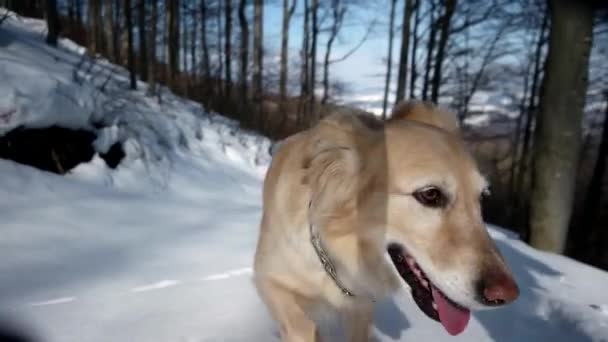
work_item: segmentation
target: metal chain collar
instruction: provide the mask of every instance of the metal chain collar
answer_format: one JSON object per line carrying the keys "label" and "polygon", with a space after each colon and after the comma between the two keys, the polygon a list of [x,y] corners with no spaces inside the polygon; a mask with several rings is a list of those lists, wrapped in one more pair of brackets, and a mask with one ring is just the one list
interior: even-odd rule
{"label": "metal chain collar", "polygon": [[[344,286],[342,282],[338,279],[336,268],[331,260],[329,256],[323,247],[319,232],[315,228],[311,222],[309,225],[310,236],[310,240],[313,247],[318,257],[326,272],[334,282],[336,286],[340,289],[343,294],[349,297],[354,297],[354,294]],[[310,208],[312,203],[309,203],[309,208]]]}

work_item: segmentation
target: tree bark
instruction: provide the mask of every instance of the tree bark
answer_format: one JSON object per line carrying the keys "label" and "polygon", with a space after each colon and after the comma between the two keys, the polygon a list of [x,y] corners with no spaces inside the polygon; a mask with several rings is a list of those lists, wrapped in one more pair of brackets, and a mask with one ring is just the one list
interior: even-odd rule
{"label": "tree bark", "polygon": [[106,55],[109,60],[116,62],[114,49],[115,49],[114,43],[115,43],[114,31],[113,14],[113,0],[105,0],[103,10],[103,23],[104,39],[105,43],[104,46]]}
{"label": "tree bark", "polygon": [[149,95],[155,94],[156,90],[156,68],[157,64],[156,51],[157,26],[158,18],[158,1],[152,1],[151,6],[151,11],[152,23],[149,30],[147,31],[148,35],[147,50],[148,58],[148,67],[147,71],[148,73],[147,77],[148,83],[148,91]]}
{"label": "tree bark", "polygon": [[249,56],[249,26],[246,14],[246,8],[247,0],[239,0],[238,14],[240,30],[240,38],[239,61],[239,73],[240,95],[243,100],[248,98],[247,87],[248,68]]}
{"label": "tree bark", "polygon": [[310,13],[309,0],[304,0],[304,10],[302,42],[301,58],[302,62],[300,80],[300,96],[298,106],[298,123],[301,123],[304,115],[308,113],[307,107],[308,101],[307,103],[309,88],[309,60],[310,26],[309,22]]}
{"label": "tree bark", "polygon": [[318,0],[312,0],[311,11],[311,21],[312,31],[311,42],[310,63],[309,68],[310,74],[309,81],[309,108],[313,116],[314,114],[313,120],[317,120],[317,114],[315,111],[315,98],[316,76],[317,45],[319,29],[318,24]]}
{"label": "tree bark", "polygon": [[421,8],[420,0],[416,0],[416,3],[414,9],[415,13],[414,28],[413,30],[412,53],[410,72],[411,73],[410,78],[409,94],[411,99],[415,99],[415,84],[418,76],[416,59],[417,57],[417,49],[419,40],[418,35],[418,30],[420,22],[420,6]]}
{"label": "tree bark", "polygon": [[99,19],[100,15],[99,0],[90,0],[88,4],[88,21],[89,37],[88,35],[89,42],[89,46],[90,50],[93,55],[98,53],[100,48]]}
{"label": "tree bark", "polygon": [[58,35],[59,29],[59,22],[57,12],[57,5],[56,0],[46,0],[46,18],[48,29],[48,33],[46,39],[47,44],[53,46],[57,46]]}
{"label": "tree bark", "polygon": [[224,10],[225,18],[225,37],[224,41],[225,45],[225,63],[225,74],[224,78],[225,86],[225,93],[228,98],[230,98],[231,94],[232,73],[231,68],[231,60],[232,55],[231,51],[232,29],[232,0],[225,0],[225,12]]}
{"label": "tree bark", "polygon": [[148,55],[146,52],[148,51],[147,47],[146,20],[146,9],[145,0],[138,0],[138,21],[139,55],[139,70],[140,78],[144,81],[148,81]]}
{"label": "tree bark", "polygon": [[435,17],[435,11],[436,7],[435,0],[430,0],[431,5],[430,12],[430,23],[429,21],[430,29],[429,36],[427,44],[427,53],[426,60],[424,77],[423,82],[422,97],[423,101],[428,99],[428,91],[430,80],[430,75],[432,67],[433,56],[436,38],[437,24]]}
{"label": "tree bark", "polygon": [[207,23],[208,9],[206,0],[201,0],[200,4],[201,12],[201,36],[202,62],[202,73],[205,80],[205,84],[206,84],[210,75],[210,64],[209,49],[207,39]]}
{"label": "tree bark", "polygon": [[441,19],[440,35],[435,59],[434,68],[431,91],[431,101],[437,103],[438,101],[439,93],[442,77],[442,67],[445,57],[445,53],[450,31],[451,21],[456,5],[456,0],[445,0],[445,11]]}
{"label": "tree bark", "polygon": [[322,104],[326,104],[329,98],[329,68],[331,52],[333,44],[336,38],[341,27],[343,18],[345,13],[345,8],[342,7],[342,0],[332,0],[332,14],[333,20],[329,37],[327,43],[323,66],[323,96],[321,102]]}
{"label": "tree bark", "polygon": [[389,31],[388,40],[389,40],[387,56],[387,68],[385,80],[385,84],[383,102],[382,118],[386,120],[386,116],[388,101],[388,96],[390,88],[391,75],[392,71],[392,56],[393,44],[394,28],[394,24],[395,10],[396,0],[391,0],[390,11],[389,27]]}
{"label": "tree bark", "polygon": [[134,48],[133,29],[133,25],[131,4],[131,0],[124,0],[125,22],[127,32],[128,40],[128,66],[130,74],[130,87],[133,91],[137,89],[137,81],[136,77]]}
{"label": "tree bark", "polygon": [[581,141],[581,122],[587,86],[589,58],[592,39],[593,9],[590,3],[565,0],[553,0],[549,2],[551,17],[551,24],[548,52],[541,92],[540,109],[535,132],[533,163],[533,181],[532,185],[530,225],[532,246],[544,250],[560,253],[564,251],[565,239],[572,209],[579,150]]}
{"label": "tree bark", "polygon": [[413,7],[413,0],[405,0],[403,17],[400,58],[397,82],[396,103],[401,102],[405,97],[407,80],[408,66],[409,41],[410,35],[410,24]]}
{"label": "tree bark", "polygon": [[[602,257],[601,253],[606,253],[602,247],[606,234],[598,224],[594,225],[601,203],[602,198],[603,182],[606,171],[606,164],[608,153],[608,104],[605,110],[600,145],[598,150],[597,157],[591,179],[588,186],[584,206],[583,220],[580,226],[582,229],[590,233],[580,235],[586,237],[586,243],[581,246],[584,251],[586,259],[592,262]],[[608,90],[605,95],[608,102]]]}
{"label": "tree bark", "polygon": [[258,127],[262,128],[264,124],[262,116],[263,88],[263,10],[263,0],[254,0],[253,36],[253,55],[254,59],[253,64],[253,73],[252,77],[253,85],[253,97],[255,105],[255,115]]}
{"label": "tree bark", "polygon": [[291,6],[290,4],[290,0],[283,0],[282,28],[281,35],[280,69],[279,74],[279,85],[280,107],[281,115],[286,116],[285,110],[287,89],[287,82],[288,78],[287,74],[288,70],[288,52],[289,30],[289,26],[291,18],[295,10],[296,0],[291,0]]}
{"label": "tree bark", "polygon": [[[514,203],[514,213],[525,210],[524,218],[528,221],[528,212],[529,193],[526,180],[529,179],[530,148],[533,130],[533,124],[537,115],[538,97],[538,93],[539,89],[538,85],[541,74],[541,66],[544,65],[542,52],[546,42],[546,33],[549,16],[548,9],[546,9],[539,32],[538,40],[535,48],[532,81],[530,88],[530,95],[525,116],[524,134],[521,154],[519,160],[520,167],[517,174],[516,183],[516,187],[518,195]],[[521,228],[520,234],[523,241],[529,242],[530,234],[528,224]]]}
{"label": "tree bark", "polygon": [[166,80],[168,84],[172,86],[174,85],[179,68],[180,33],[179,22],[179,0],[166,0],[167,23],[166,25],[168,42],[167,43],[167,55],[168,59]]}

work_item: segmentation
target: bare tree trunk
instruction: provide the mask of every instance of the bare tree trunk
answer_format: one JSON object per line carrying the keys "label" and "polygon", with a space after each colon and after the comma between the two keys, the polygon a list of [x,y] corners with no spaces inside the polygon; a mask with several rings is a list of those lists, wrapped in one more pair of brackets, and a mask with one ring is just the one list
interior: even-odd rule
{"label": "bare tree trunk", "polygon": [[415,14],[414,27],[413,31],[412,54],[410,72],[411,72],[410,81],[410,86],[409,91],[411,100],[415,98],[415,84],[418,76],[416,60],[417,58],[417,49],[419,40],[418,36],[418,32],[420,21],[420,6],[421,8],[420,0],[416,0],[416,3],[414,8]]}
{"label": "bare tree trunk", "polygon": [[289,24],[294,12],[296,4],[296,0],[291,0],[291,5],[289,4],[290,0],[283,0],[283,6],[281,40],[280,64],[279,79],[280,110],[280,111],[284,118],[287,114],[285,112],[287,87],[288,57],[289,26]]}
{"label": "bare tree trunk", "polygon": [[[111,60],[115,59],[114,45],[115,41],[114,33],[113,12],[113,0],[105,0],[103,10],[103,25],[105,45],[105,51],[107,58]],[[114,60],[115,63],[119,61]]]}
{"label": "bare tree trunk", "polygon": [[47,44],[53,46],[57,46],[57,42],[59,29],[59,22],[57,12],[57,5],[56,0],[46,0],[46,18],[48,29],[48,33],[46,39]]}
{"label": "bare tree trunk", "polygon": [[158,18],[158,1],[152,1],[151,6],[152,6],[151,11],[152,22],[148,31],[147,30],[148,36],[147,50],[148,58],[148,67],[147,71],[148,73],[147,78],[149,86],[148,89],[148,93],[151,97],[156,91],[156,69],[157,65],[156,50],[157,26]]}
{"label": "bare tree trunk", "polygon": [[167,24],[166,23],[167,35],[167,53],[168,59],[166,80],[169,85],[174,86],[175,84],[177,74],[179,71],[180,30],[179,23],[179,0],[166,0]]}
{"label": "bare tree trunk", "polygon": [[124,0],[125,22],[127,32],[128,40],[128,66],[130,74],[130,87],[133,91],[137,89],[137,82],[136,77],[134,49],[133,28],[132,13],[131,4],[131,0]]}
{"label": "bare tree trunk", "polygon": [[253,73],[252,77],[253,89],[253,97],[255,105],[255,121],[260,128],[262,128],[264,124],[262,116],[263,90],[263,12],[263,0],[254,0],[253,36]]}
{"label": "bare tree trunk", "polygon": [[216,77],[218,84],[217,90],[221,97],[224,91],[224,87],[222,81],[224,70],[224,64],[223,35],[222,15],[223,7],[223,0],[219,0],[217,6],[217,10],[218,12],[216,16],[217,32],[217,44],[216,44],[218,52],[217,58],[218,64],[218,71]]}
{"label": "bare tree trunk", "polygon": [[298,107],[298,124],[302,121],[303,116],[308,113],[307,107],[307,103],[309,87],[309,53],[310,31],[309,19],[310,15],[309,0],[304,0],[303,37],[301,55],[302,63],[300,85],[301,85],[299,102]]}
{"label": "bare tree trunk", "polygon": [[309,105],[311,113],[313,116],[313,121],[318,119],[317,117],[315,102],[316,75],[317,45],[319,29],[318,24],[318,0],[312,0],[311,13],[311,21],[312,29],[311,46],[309,72],[310,70],[309,85]]}
{"label": "bare tree trunk", "polygon": [[[535,49],[532,82],[530,88],[530,95],[526,113],[522,149],[519,161],[520,166],[516,178],[516,190],[518,194],[514,204],[514,212],[516,213],[525,210],[524,219],[528,220],[527,213],[529,198],[529,193],[526,180],[529,179],[528,167],[530,162],[530,149],[533,130],[533,124],[537,115],[537,105],[538,101],[537,96],[539,89],[538,85],[541,74],[541,67],[544,63],[542,54],[543,48],[546,43],[546,32],[548,24],[549,14],[547,9],[544,15],[539,33],[539,37]],[[529,241],[529,228],[527,223],[521,229],[520,235],[523,241]]]}
{"label": "bare tree trunk", "polygon": [[145,0],[138,0],[138,26],[139,48],[139,70],[140,78],[144,81],[148,81],[148,56],[146,52],[148,51],[146,43],[147,34],[146,33],[146,9]]}
{"label": "bare tree trunk", "polygon": [[99,22],[100,13],[99,8],[99,0],[90,0],[88,4],[88,11],[89,45],[90,50],[93,55],[99,53],[100,48]]}
{"label": "bare tree trunk", "polygon": [[123,62],[122,57],[123,53],[122,48],[122,31],[121,27],[123,22],[122,15],[123,13],[121,0],[114,0],[114,5],[113,7],[114,11],[113,16],[112,39],[112,43],[114,51],[114,59],[115,63],[122,64]]}
{"label": "bare tree trunk", "polygon": [[399,67],[397,83],[396,102],[397,103],[401,101],[405,98],[407,79],[408,67],[409,40],[410,36],[410,24],[413,7],[413,0],[405,0],[403,17],[402,28],[401,46]]}
{"label": "bare tree trunk", "polygon": [[198,35],[198,24],[199,20],[196,10],[192,10],[192,28],[190,31],[190,47],[191,67],[190,74],[196,79],[199,71],[197,67],[197,63],[196,44],[198,40],[197,33]]}
{"label": "bare tree trunk", "polygon": [[247,86],[248,69],[249,55],[249,26],[246,14],[246,8],[247,0],[239,0],[238,14],[240,30],[240,49],[239,53],[240,57],[239,68],[239,73],[240,95],[243,100],[248,99]]}
{"label": "bare tree trunk", "polygon": [[430,29],[429,36],[427,44],[427,52],[425,70],[423,82],[422,97],[423,101],[428,99],[428,91],[430,80],[430,74],[432,67],[433,56],[435,43],[436,39],[437,23],[435,19],[435,11],[436,7],[435,0],[430,0],[431,4],[430,15],[430,23],[429,21]]}
{"label": "bare tree trunk", "polygon": [[[588,186],[584,206],[583,221],[580,226],[585,231],[589,231],[589,234],[579,234],[586,238],[580,249],[584,252],[587,261],[594,261],[602,257],[601,253],[606,253],[601,246],[603,246],[601,242],[606,235],[602,228],[598,224],[594,225],[601,204],[603,187],[602,185],[606,171],[606,164],[608,153],[608,104],[605,110],[602,131],[602,135],[592,176]],[[608,89],[605,93],[605,97],[608,102]]]}
{"label": "bare tree trunk", "polygon": [[343,19],[346,9],[342,7],[342,0],[332,0],[332,14],[333,20],[332,24],[329,38],[327,42],[326,51],[324,59],[323,68],[323,96],[321,102],[322,104],[326,104],[329,98],[329,68],[331,52],[333,44],[337,36],[342,24]]}
{"label": "bare tree trunk", "polygon": [[434,65],[431,93],[431,101],[438,103],[439,92],[442,78],[442,67],[445,56],[445,52],[450,31],[451,21],[456,5],[456,0],[445,0],[445,11],[440,21],[441,22],[440,33],[437,52]]}
{"label": "bare tree trunk", "polygon": [[232,25],[232,0],[225,0],[225,39],[225,74],[224,78],[225,84],[225,94],[229,99],[231,95],[231,85],[232,81],[231,66],[231,57]]}
{"label": "bare tree trunk", "polygon": [[77,19],[77,23],[81,26],[82,26],[83,20],[82,1],[83,0],[74,0],[75,2],[75,14]]}
{"label": "bare tree trunk", "polygon": [[392,54],[393,46],[394,26],[395,10],[396,0],[391,0],[390,11],[389,31],[388,40],[389,40],[387,56],[387,71],[386,73],[385,84],[383,102],[382,118],[386,120],[387,114],[386,116],[388,101],[388,96],[390,88],[391,75],[392,71]]}
{"label": "bare tree trunk", "polygon": [[[188,60],[188,46],[189,42],[188,37],[187,23],[188,19],[188,11],[183,10],[179,21],[181,29],[180,30],[181,47],[182,51],[181,58],[181,69],[185,75],[189,72]],[[181,88],[185,88],[183,82],[188,80],[187,78],[183,79],[183,77],[180,83]],[[185,85],[187,90],[187,85]],[[184,3],[181,4],[184,6]]]}
{"label": "bare tree trunk", "polygon": [[201,8],[201,36],[202,62],[202,69],[203,67],[202,73],[205,80],[205,85],[209,81],[210,71],[210,64],[209,49],[207,39],[207,23],[208,9],[206,0],[201,0],[200,6]]}
{"label": "bare tree trunk", "polygon": [[532,246],[540,249],[559,253],[563,252],[573,203],[577,164],[581,140],[581,122],[587,86],[589,58],[592,39],[593,11],[591,3],[565,0],[550,0],[551,26],[549,40],[549,46],[542,86],[539,115],[535,132],[530,224]]}

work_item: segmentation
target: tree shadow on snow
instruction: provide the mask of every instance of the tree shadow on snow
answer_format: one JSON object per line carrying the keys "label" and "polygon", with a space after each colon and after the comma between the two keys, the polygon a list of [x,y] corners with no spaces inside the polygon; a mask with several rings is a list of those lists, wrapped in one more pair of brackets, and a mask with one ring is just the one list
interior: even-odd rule
{"label": "tree shadow on snow", "polygon": [[[486,311],[476,311],[474,315],[494,341],[501,342],[553,341],[592,341],[589,336],[577,328],[577,323],[558,310],[550,308],[547,302],[540,297],[537,290],[543,289],[535,277],[538,276],[555,278],[555,282],[561,276],[560,272],[534,258],[527,255],[517,250],[507,243],[497,240],[496,244],[514,273],[520,289],[520,296],[515,302],[504,308]],[[539,314],[539,310],[546,313],[543,317]]]}
{"label": "tree shadow on snow", "polygon": [[400,339],[403,332],[411,326],[405,315],[392,298],[391,300],[380,303],[376,306],[374,316],[374,325],[379,331],[395,340]]}

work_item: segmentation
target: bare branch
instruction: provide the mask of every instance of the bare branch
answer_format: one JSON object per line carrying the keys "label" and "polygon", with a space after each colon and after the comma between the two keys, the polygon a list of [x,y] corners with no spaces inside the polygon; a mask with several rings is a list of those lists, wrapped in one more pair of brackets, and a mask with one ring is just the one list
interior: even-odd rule
{"label": "bare branch", "polygon": [[367,40],[374,27],[376,23],[376,20],[373,20],[367,28],[367,29],[364,35],[357,45],[356,45],[350,50],[342,56],[338,58],[331,60],[327,63],[332,64],[333,64],[341,62],[347,59],[359,49]]}

